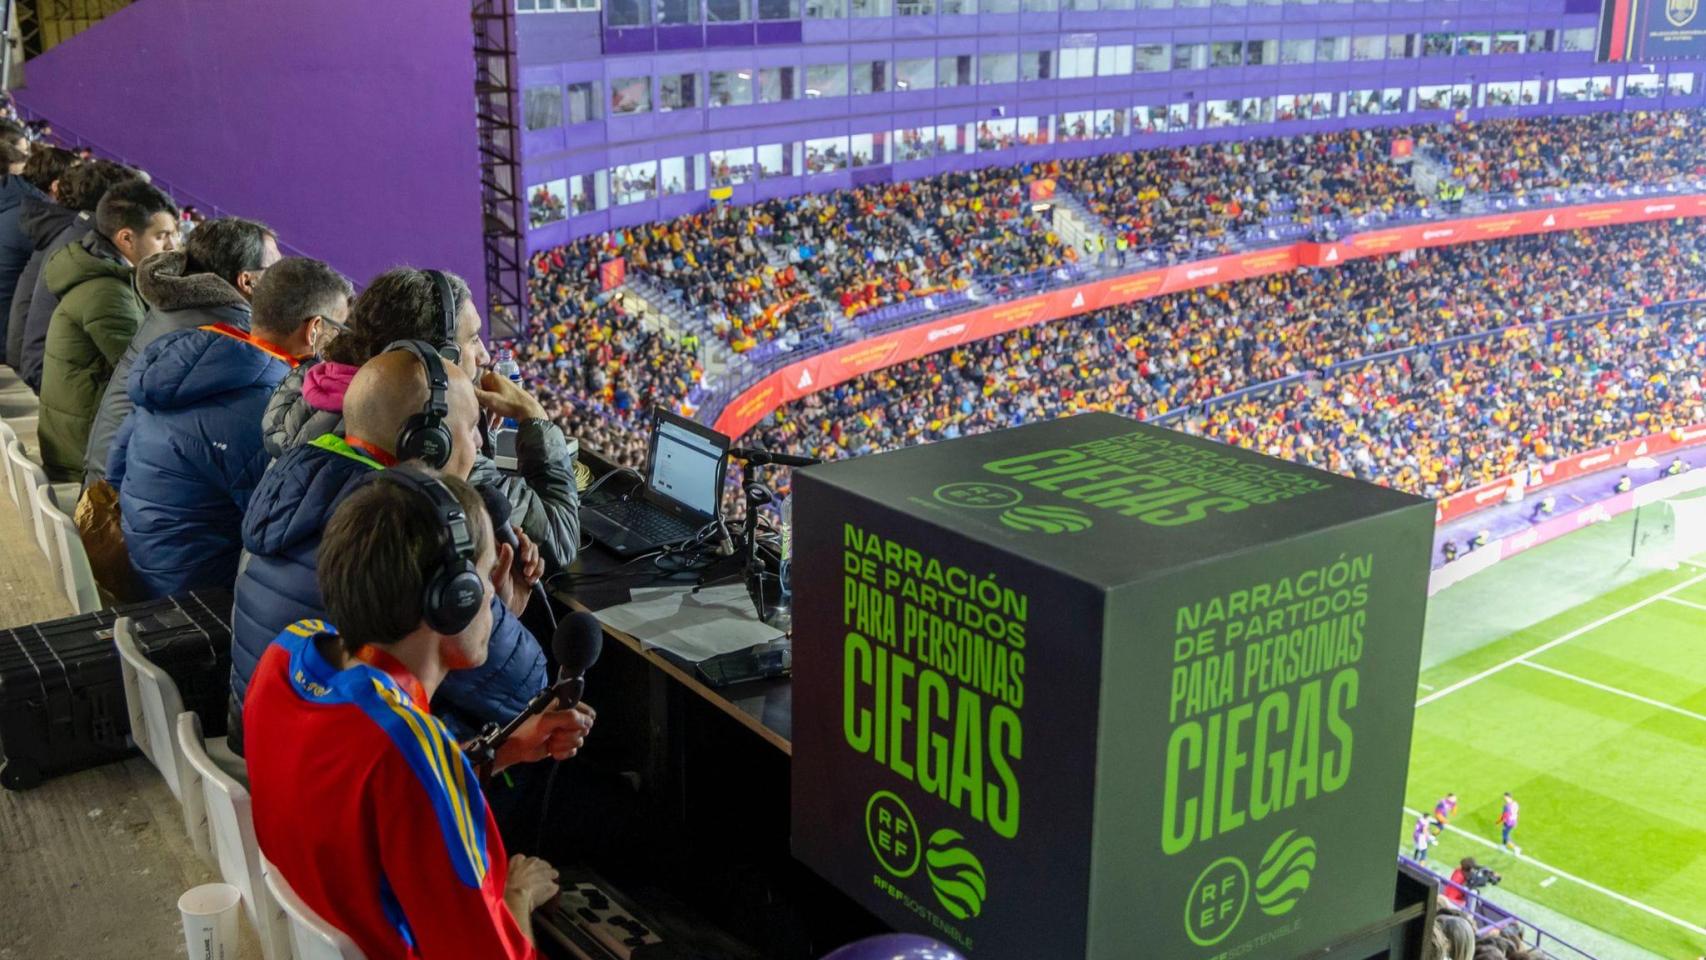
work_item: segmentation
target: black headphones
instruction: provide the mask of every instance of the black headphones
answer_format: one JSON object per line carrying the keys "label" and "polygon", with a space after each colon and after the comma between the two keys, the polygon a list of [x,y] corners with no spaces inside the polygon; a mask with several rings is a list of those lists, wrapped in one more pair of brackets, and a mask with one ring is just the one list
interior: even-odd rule
{"label": "black headphones", "polygon": [[429,501],[438,517],[440,558],[428,573],[421,600],[423,620],[438,633],[452,635],[465,630],[474,620],[484,602],[485,586],[474,565],[475,551],[473,523],[456,497],[441,480],[415,467],[404,465],[383,471],[379,477],[392,480],[419,493]]}
{"label": "black headphones", "polygon": [[428,397],[423,411],[412,415],[405,422],[396,441],[396,453],[400,461],[418,460],[435,469],[442,469],[449,461],[452,451],[452,437],[445,421],[448,415],[448,378],[441,355],[429,344],[416,340],[401,340],[388,345],[383,352],[409,352],[417,357],[425,369],[428,382]]}
{"label": "black headphones", "polygon": [[445,273],[437,270],[423,271],[434,283],[441,321],[442,346],[437,347],[437,352],[446,360],[452,363],[459,363],[461,355],[456,336],[457,314],[453,287]]}

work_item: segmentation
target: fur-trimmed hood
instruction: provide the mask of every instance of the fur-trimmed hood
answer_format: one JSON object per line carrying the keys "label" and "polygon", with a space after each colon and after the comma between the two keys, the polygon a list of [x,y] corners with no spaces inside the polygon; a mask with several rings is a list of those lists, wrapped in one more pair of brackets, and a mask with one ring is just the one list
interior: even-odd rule
{"label": "fur-trimmed hood", "polygon": [[237,290],[223,279],[211,273],[187,274],[187,254],[181,251],[172,251],[158,254],[145,260],[138,269],[136,275],[138,291],[152,308],[162,312],[191,309],[207,310],[222,307],[237,307],[247,311],[248,303]]}

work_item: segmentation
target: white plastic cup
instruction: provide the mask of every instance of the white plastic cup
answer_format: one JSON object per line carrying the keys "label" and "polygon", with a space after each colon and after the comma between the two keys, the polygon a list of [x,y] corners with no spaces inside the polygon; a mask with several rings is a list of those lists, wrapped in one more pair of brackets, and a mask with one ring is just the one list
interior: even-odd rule
{"label": "white plastic cup", "polygon": [[237,960],[239,947],[238,920],[241,895],[237,887],[224,883],[210,883],[193,888],[182,895],[177,903],[181,913],[189,960]]}

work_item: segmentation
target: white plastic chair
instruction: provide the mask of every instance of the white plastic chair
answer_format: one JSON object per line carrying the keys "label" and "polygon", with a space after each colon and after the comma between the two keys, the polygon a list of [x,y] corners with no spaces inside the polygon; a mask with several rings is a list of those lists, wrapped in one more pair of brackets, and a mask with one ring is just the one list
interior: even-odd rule
{"label": "white plastic chair", "polygon": [[49,556],[57,571],[61,586],[75,613],[82,614],[101,609],[101,604],[90,564],[79,534],[70,518],[51,502],[52,495],[49,487],[39,486],[33,492],[36,507],[48,536]]}
{"label": "white plastic chair", "polygon": [[257,933],[265,960],[291,960],[288,926],[273,923],[276,910],[266,886],[253,822],[249,791],[211,756],[202,735],[199,717],[192,710],[178,714],[176,729],[179,748],[186,761],[184,780],[186,810],[201,822],[191,826],[192,839],[198,830],[205,833],[222,879],[240,889],[246,914]]}
{"label": "white plastic chair", "polygon": [[271,863],[263,858],[263,869],[268,890],[288,924],[295,960],[365,960],[365,956],[348,936],[328,923],[305,904]]}
{"label": "white plastic chair", "polygon": [[11,474],[10,486],[13,499],[19,508],[20,516],[29,515],[38,546],[44,556],[49,556],[46,534],[32,491],[38,487],[46,486],[49,482],[43,469],[28,458],[21,444],[15,440],[7,445],[6,452]]}

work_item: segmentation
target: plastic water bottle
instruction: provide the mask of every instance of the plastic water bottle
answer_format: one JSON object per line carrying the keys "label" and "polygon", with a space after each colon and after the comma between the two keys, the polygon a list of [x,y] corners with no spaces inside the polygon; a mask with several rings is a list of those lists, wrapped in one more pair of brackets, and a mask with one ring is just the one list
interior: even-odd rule
{"label": "plastic water bottle", "polygon": [[[505,376],[519,387],[523,382],[522,372],[519,364],[514,358],[513,352],[508,349],[500,349],[498,354],[494,369],[500,376]],[[504,427],[513,429],[518,426],[513,419],[505,418],[503,422]]]}

